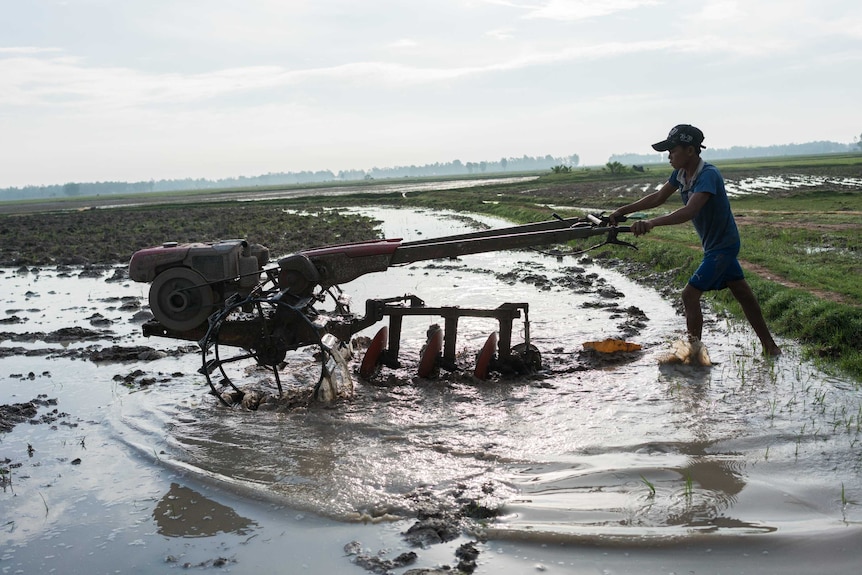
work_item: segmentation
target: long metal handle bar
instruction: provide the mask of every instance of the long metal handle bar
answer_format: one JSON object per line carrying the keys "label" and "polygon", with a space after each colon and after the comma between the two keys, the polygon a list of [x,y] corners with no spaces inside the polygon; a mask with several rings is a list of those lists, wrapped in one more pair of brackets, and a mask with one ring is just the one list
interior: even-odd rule
{"label": "long metal handle bar", "polygon": [[445,258],[471,254],[560,243],[564,243],[571,240],[603,235],[615,235],[619,232],[629,232],[631,227],[594,226],[577,219],[575,225],[569,225],[570,220],[559,220],[484,231],[436,239],[402,243],[392,254],[390,265],[396,265],[425,260]]}

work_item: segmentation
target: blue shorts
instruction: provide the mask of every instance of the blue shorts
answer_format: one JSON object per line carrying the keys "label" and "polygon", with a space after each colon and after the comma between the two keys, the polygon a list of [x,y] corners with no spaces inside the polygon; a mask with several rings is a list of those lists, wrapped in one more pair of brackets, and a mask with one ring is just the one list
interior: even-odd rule
{"label": "blue shorts", "polygon": [[723,289],[727,287],[727,283],[744,279],[743,271],[737,259],[739,248],[738,244],[730,248],[715,250],[705,253],[703,260],[688,282],[692,286],[703,292]]}

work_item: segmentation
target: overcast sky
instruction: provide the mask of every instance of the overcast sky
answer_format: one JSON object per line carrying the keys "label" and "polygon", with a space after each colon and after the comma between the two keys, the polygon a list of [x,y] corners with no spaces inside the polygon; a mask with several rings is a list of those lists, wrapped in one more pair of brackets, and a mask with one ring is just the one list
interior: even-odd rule
{"label": "overcast sky", "polygon": [[692,123],[704,130],[709,148],[825,141],[854,142],[862,131],[862,3],[858,0],[197,0],[0,0],[0,187],[98,181],[245,176],[286,171],[359,169],[440,162],[498,160],[502,157],[579,154],[582,165],[604,164],[613,153],[644,153],[676,123]]}

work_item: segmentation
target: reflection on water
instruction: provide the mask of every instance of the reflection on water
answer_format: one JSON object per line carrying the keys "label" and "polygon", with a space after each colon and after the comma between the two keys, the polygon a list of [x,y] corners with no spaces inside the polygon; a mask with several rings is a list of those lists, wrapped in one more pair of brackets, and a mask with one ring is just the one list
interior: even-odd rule
{"label": "reflection on water", "polygon": [[[499,536],[516,537],[538,532],[577,537],[675,537],[710,532],[746,534],[837,525],[843,517],[837,500],[809,501],[807,511],[781,501],[787,492],[800,497],[792,483],[836,491],[842,483],[859,488],[857,431],[828,433],[829,415],[815,412],[813,387],[830,390],[835,405],[859,405],[859,394],[852,385],[837,385],[790,352],[775,362],[756,356],[747,327],[712,320],[705,338],[714,366],[659,365],[683,326],[670,304],[614,272],[586,264],[582,270],[549,257],[522,252],[464,257],[446,266],[415,265],[361,278],[346,287],[356,300],[415,292],[431,305],[494,306],[505,301],[530,301],[533,342],[542,351],[546,370],[535,377],[512,381],[477,382],[470,377],[471,361],[494,324],[464,320],[458,327],[464,369],[433,381],[417,378],[415,368],[427,326],[437,318],[421,318],[403,328],[401,371],[386,370],[370,382],[358,381],[356,397],[332,408],[314,407],[300,412],[254,413],[217,409],[205,400],[183,411],[186,419],[178,425],[170,399],[160,396],[140,405],[146,417],[161,419],[170,431],[171,455],[209,474],[257,486],[297,507],[344,519],[397,517],[417,513],[417,490],[431,490],[441,498],[456,485],[485,491],[503,513],[493,527]],[[620,335],[622,310],[633,307],[643,311],[645,325],[632,337],[645,351],[599,370],[579,363],[581,343]],[[386,222],[386,237],[431,237],[453,233],[460,223],[405,211],[385,210],[373,214]],[[625,295],[619,305],[607,301],[608,285]],[[512,271],[523,269],[531,282],[511,281]],[[827,473],[824,458],[836,461]],[[819,420],[817,432],[811,429],[811,418]],[[773,474],[786,480],[777,486]]]}
{"label": "reflection on water", "polygon": [[[501,512],[489,533],[497,538],[671,540],[705,534],[742,535],[766,533],[803,534],[860,524],[862,396],[855,382],[821,372],[800,357],[792,342],[781,342],[786,354],[775,360],[762,358],[747,325],[708,315],[704,336],[713,367],[658,364],[684,328],[670,303],[615,271],[584,261],[562,261],[529,251],[462,257],[443,266],[417,264],[365,276],[344,287],[361,311],[365,298],[416,293],[431,306],[495,307],[504,302],[529,301],[532,343],[541,350],[546,370],[532,378],[478,382],[471,375],[476,355],[496,322],[469,318],[459,324],[458,353],[464,369],[431,381],[417,377],[415,370],[427,327],[440,318],[409,318],[403,327],[399,370],[385,370],[368,382],[358,378],[354,398],[329,406],[251,412],[220,407],[196,372],[201,360],[194,354],[173,354],[161,359],[78,370],[116,395],[111,420],[116,436],[146,454],[159,453],[159,465],[171,465],[239,491],[276,499],[293,507],[345,520],[382,520],[416,514],[432,498],[445,501],[453,491],[474,493]],[[176,350],[176,341],[142,338],[130,312],[120,311],[115,299],[123,294],[147,301],[140,284],[108,285],[97,279],[58,280],[46,274],[10,278],[9,292],[39,294],[7,305],[23,322],[7,326],[8,331],[49,331],[74,324],[83,307],[112,321],[113,343]],[[385,236],[412,239],[458,233],[465,225],[457,220],[415,211],[375,210],[372,215],[385,221]],[[644,350],[600,369],[583,360],[582,343],[624,335]],[[189,517],[195,508],[174,502],[202,499],[177,488],[161,499],[154,516],[166,533],[193,536],[176,517]],[[111,382],[137,369],[156,376],[152,385],[127,390]],[[247,521],[222,509],[221,529],[253,529]],[[3,360],[10,373],[29,371],[14,357]]]}
{"label": "reflection on water", "polygon": [[240,516],[231,508],[214,501],[187,487],[172,482],[169,490],[158,502],[153,510],[153,518],[157,525],[157,533],[170,537],[207,537],[222,533],[233,533],[244,535],[256,526],[252,520]]}

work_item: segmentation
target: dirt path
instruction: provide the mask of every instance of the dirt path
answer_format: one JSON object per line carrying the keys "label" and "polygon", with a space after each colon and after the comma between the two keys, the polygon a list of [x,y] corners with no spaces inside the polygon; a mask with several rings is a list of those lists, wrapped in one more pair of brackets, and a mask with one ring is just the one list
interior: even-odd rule
{"label": "dirt path", "polygon": [[803,290],[808,292],[817,297],[824,300],[854,307],[860,307],[860,305],[847,298],[841,294],[825,290],[809,287],[782,277],[763,266],[744,260],[739,260],[744,270],[770,281],[777,283],[787,288]]}
{"label": "dirt path", "polygon": [[[796,211],[754,211],[748,210],[745,217],[737,217],[737,222],[740,227],[755,225],[759,227],[766,227],[780,229],[802,229],[821,232],[843,232],[862,229],[862,225],[851,223],[804,222],[805,213]],[[801,284],[788,279],[777,274],[766,267],[746,260],[739,260],[745,270],[786,287],[806,291],[824,300],[854,307],[861,307],[858,303],[842,294]],[[862,212],[854,211],[841,211],[839,212],[818,212],[819,216],[832,214],[846,217],[847,215],[862,216]],[[762,215],[777,216],[790,216],[796,218],[792,221],[767,221],[761,218]]]}

